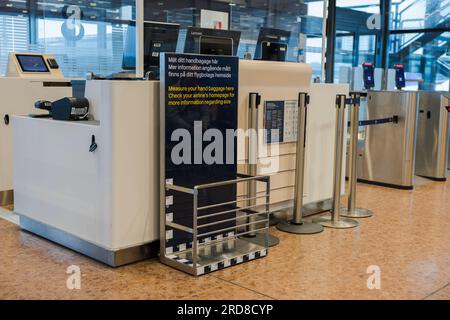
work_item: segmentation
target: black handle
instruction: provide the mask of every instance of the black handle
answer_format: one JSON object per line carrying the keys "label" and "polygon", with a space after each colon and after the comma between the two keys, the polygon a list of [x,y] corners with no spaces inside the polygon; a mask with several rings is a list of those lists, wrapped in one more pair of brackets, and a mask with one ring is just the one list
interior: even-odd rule
{"label": "black handle", "polygon": [[5,114],[3,119],[5,124],[5,125],[9,125],[10,121],[9,115],[7,114]]}
{"label": "black handle", "polygon": [[98,146],[95,140],[95,135],[92,135],[91,140],[91,146],[90,144],[89,152],[94,152],[98,147]]}

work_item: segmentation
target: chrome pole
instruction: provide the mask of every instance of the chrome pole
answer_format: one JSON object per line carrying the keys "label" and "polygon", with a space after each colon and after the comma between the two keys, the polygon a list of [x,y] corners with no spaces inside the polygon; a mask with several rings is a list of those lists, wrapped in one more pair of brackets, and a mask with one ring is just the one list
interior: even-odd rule
{"label": "chrome pole", "polygon": [[342,174],[343,155],[344,143],[345,117],[346,95],[337,95],[336,104],[336,128],[335,132],[334,165],[334,175],[333,198],[333,205],[331,214],[314,219],[314,221],[325,227],[334,228],[352,228],[360,225],[357,221],[346,218],[342,218],[340,215],[340,200],[341,196]]}
{"label": "chrome pole", "polygon": [[135,42],[136,44],[136,56],[135,60],[136,70],[136,77],[141,79],[144,75],[144,0],[135,0],[136,20],[135,24],[136,36]]}
{"label": "chrome pole", "polygon": [[[249,93],[248,131],[249,133],[248,149],[248,161],[247,174],[251,176],[257,176],[258,146],[258,109],[261,97],[258,93]],[[248,241],[262,246],[266,246],[267,242],[269,247],[277,245],[279,242],[278,238],[270,234],[268,236],[268,242],[266,233],[259,233],[253,232],[256,228],[257,221],[256,220],[256,216],[252,216],[248,218],[249,227],[248,225],[248,231],[253,231],[245,235]],[[249,200],[247,200],[247,207],[256,206],[257,185],[255,180],[251,180],[247,182],[247,191]],[[253,212],[247,210],[247,214],[251,213]]]}
{"label": "chrome pole", "polygon": [[198,256],[198,230],[197,226],[198,222],[198,189],[194,188],[193,199],[193,232],[192,253],[192,265],[194,273],[195,274],[197,274]]}
{"label": "chrome pole", "polygon": [[374,214],[370,210],[356,207],[356,199],[357,177],[357,147],[358,141],[359,119],[359,109],[360,105],[359,101],[362,94],[356,93],[351,93],[350,114],[351,119],[350,124],[350,142],[349,155],[350,159],[349,162],[350,166],[349,179],[349,189],[348,208],[341,208],[341,216],[345,217],[354,218],[365,218],[370,217]]}
{"label": "chrome pole", "polygon": [[[258,159],[257,152],[257,128],[259,97],[258,93],[250,93],[249,97],[250,101],[249,109],[248,126],[249,131],[248,150],[248,168],[247,173],[251,176],[257,176],[257,163]],[[256,199],[254,199],[257,194],[257,188],[255,180],[251,180],[247,182],[247,188],[248,196],[247,207],[254,207],[256,204]],[[249,217],[249,223],[253,223],[249,227],[249,231],[254,231],[256,227],[255,222],[256,216]],[[252,237],[257,235],[253,232],[247,236]]]}
{"label": "chrome pole", "polygon": [[305,153],[306,141],[307,113],[308,101],[309,97],[307,93],[300,92],[298,100],[298,111],[297,134],[296,157],[296,166],[295,189],[294,199],[293,218],[291,221],[284,221],[277,225],[278,230],[290,233],[299,234],[313,234],[323,232],[323,227],[319,224],[307,222],[303,220],[303,207],[304,185]]}

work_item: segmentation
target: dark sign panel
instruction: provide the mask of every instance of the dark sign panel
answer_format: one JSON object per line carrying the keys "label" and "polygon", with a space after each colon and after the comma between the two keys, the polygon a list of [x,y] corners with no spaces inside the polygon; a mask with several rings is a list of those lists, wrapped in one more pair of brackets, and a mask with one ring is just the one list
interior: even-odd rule
{"label": "dark sign panel", "polygon": [[[238,77],[239,60],[235,57],[166,53],[161,56],[161,98],[165,139],[161,143],[165,144],[163,181],[190,188],[197,185],[235,179],[237,171],[236,137],[230,134],[237,129]],[[193,213],[193,196],[172,191],[165,191],[166,215],[175,223],[192,227]],[[198,207],[227,202],[236,200],[236,185],[200,190]],[[168,228],[166,234],[171,240],[166,245],[175,252],[191,247],[192,236],[184,232]],[[212,232],[208,238],[214,239],[215,235],[213,231],[233,226],[234,221],[202,228],[199,233]],[[236,206],[225,205],[198,212],[199,216],[234,209]],[[203,219],[202,224],[234,217],[235,213]]]}

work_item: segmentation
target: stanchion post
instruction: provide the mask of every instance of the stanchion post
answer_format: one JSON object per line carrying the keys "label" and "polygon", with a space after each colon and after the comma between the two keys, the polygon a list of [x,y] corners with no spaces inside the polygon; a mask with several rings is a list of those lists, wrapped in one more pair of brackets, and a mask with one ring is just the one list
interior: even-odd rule
{"label": "stanchion post", "polygon": [[318,223],[325,227],[342,229],[355,227],[359,225],[357,221],[350,219],[341,217],[340,212],[340,201],[341,195],[342,175],[343,153],[345,123],[345,117],[346,95],[337,95],[336,104],[336,125],[334,165],[334,176],[333,199],[333,205],[331,214],[314,219],[314,222]]}
{"label": "stanchion post", "polygon": [[293,215],[293,219],[289,221],[283,221],[276,226],[278,230],[290,233],[299,234],[315,234],[323,231],[323,227],[319,224],[303,221],[303,207],[304,185],[305,152],[306,142],[307,114],[309,101],[309,97],[307,93],[301,92],[298,99],[298,112],[297,135],[296,160],[296,170],[294,202]]}
{"label": "stanchion post", "polygon": [[[248,165],[247,174],[253,176],[257,176],[258,149],[257,151],[258,143],[258,131],[257,133],[258,125],[258,108],[261,102],[261,96],[257,93],[250,93],[249,96],[248,129],[249,134],[248,135]],[[270,234],[268,236],[268,240],[265,232],[264,234],[253,232],[256,228],[256,216],[252,216],[248,218],[248,231],[252,231],[244,236],[249,241],[256,244],[264,245],[268,242],[269,247],[277,245],[279,242],[278,238]],[[247,182],[247,195],[249,200],[247,200],[247,207],[255,208],[256,204],[257,190],[256,180]],[[270,190],[268,190],[269,194]]]}
{"label": "stanchion post", "polygon": [[362,208],[357,208],[356,205],[357,171],[357,148],[358,142],[359,120],[359,112],[361,93],[350,93],[350,134],[349,163],[349,187],[348,208],[341,208],[341,214],[343,217],[354,218],[367,218],[373,215],[372,211]]}
{"label": "stanchion post", "polygon": [[[258,107],[260,103],[260,95],[257,93],[250,93],[249,97],[248,130],[249,128],[248,151],[248,165],[247,174],[253,176],[257,176],[257,133]],[[247,183],[247,195],[248,193],[247,207],[252,207],[253,209],[256,204],[256,199],[254,199],[257,195],[257,188],[255,180],[252,180]],[[257,216],[253,216],[248,219],[250,224],[249,227],[249,231],[254,231],[256,227],[254,223]],[[254,237],[257,235],[253,232],[248,234],[249,237]]]}

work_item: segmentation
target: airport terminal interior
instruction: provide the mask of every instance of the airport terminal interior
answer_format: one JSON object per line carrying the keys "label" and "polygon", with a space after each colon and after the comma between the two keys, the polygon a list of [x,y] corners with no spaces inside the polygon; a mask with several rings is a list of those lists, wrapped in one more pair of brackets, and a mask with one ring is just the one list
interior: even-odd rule
{"label": "airport terminal interior", "polygon": [[0,0],[0,300],[26,299],[253,300],[450,300],[450,0]]}

